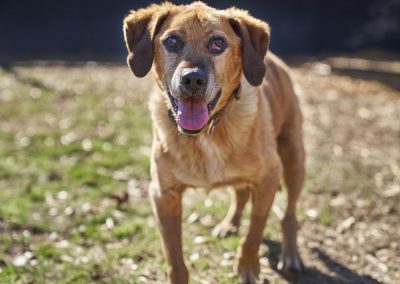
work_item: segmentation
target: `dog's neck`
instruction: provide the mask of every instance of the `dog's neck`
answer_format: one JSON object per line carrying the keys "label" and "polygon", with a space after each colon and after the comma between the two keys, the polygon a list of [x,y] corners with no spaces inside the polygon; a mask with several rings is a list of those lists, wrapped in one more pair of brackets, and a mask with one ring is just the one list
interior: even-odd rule
{"label": "dog's neck", "polygon": [[[216,136],[221,135],[227,137],[231,137],[232,132],[236,133],[235,137],[241,136],[241,141],[246,141],[247,136],[249,136],[255,121],[260,99],[258,95],[258,89],[251,85],[245,79],[241,79],[241,87],[237,95],[241,100],[232,100],[230,104],[225,109],[220,117],[218,122],[211,136],[216,135]],[[237,135],[239,133],[242,135]]]}

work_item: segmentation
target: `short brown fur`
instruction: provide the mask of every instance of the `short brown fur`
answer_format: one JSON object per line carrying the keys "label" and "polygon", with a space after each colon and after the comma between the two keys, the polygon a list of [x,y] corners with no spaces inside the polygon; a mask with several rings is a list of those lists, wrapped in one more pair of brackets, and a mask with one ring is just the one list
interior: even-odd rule
{"label": "short brown fur", "polygon": [[[297,250],[296,240],[297,226],[295,211],[304,176],[304,153],[302,137],[302,117],[287,68],[284,63],[270,52],[266,55],[269,39],[269,28],[267,24],[250,16],[247,12],[238,9],[216,10],[196,1],[192,5],[178,6],[168,3],[153,6],[133,12],[125,18],[124,25],[125,38],[129,52],[128,63],[135,75],[142,77],[152,68],[157,87],[150,97],[150,107],[153,124],[153,142],[151,160],[151,172],[150,197],[163,242],[163,248],[168,264],[168,279],[170,283],[188,283],[188,272],[184,262],[181,245],[181,201],[184,190],[189,187],[199,187],[210,189],[232,186],[234,190],[231,207],[226,217],[215,228],[213,233],[222,237],[237,232],[241,213],[246,202],[251,196],[253,204],[249,231],[238,249],[237,270],[241,283],[256,283],[259,271],[258,250],[266,220],[282,175],[288,189],[288,204],[285,217],[282,222],[283,240],[280,268],[285,272],[296,272],[302,270],[302,263]],[[224,108],[224,112],[211,135],[204,132],[193,138],[179,134],[176,126],[167,114],[170,105],[166,90],[174,79],[175,72],[196,64],[203,64],[212,76],[211,91],[220,88],[221,96],[211,115]],[[210,31],[220,33],[227,38],[229,47],[222,55],[210,56],[204,48],[204,39]],[[172,32],[177,33],[185,39],[186,45],[182,53],[172,54],[166,51],[161,42]],[[230,95],[241,83],[240,100],[228,104]],[[209,101],[213,99],[213,92],[208,92],[203,99]]]}

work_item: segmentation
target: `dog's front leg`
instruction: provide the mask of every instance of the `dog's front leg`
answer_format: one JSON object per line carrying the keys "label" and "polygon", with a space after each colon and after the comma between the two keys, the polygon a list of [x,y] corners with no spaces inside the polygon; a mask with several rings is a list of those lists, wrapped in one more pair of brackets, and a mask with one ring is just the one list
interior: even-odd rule
{"label": "dog's front leg", "polygon": [[280,167],[276,167],[260,184],[255,186],[252,193],[252,201],[253,205],[252,210],[250,227],[247,235],[241,243],[238,249],[238,267],[237,267],[240,280],[240,283],[255,284],[257,281],[260,270],[258,252],[260,244],[262,240],[265,224],[277,190],[279,185]]}
{"label": "dog's front leg", "polygon": [[153,209],[157,222],[160,234],[162,238],[164,254],[168,264],[168,279],[170,284],[184,284],[188,283],[188,271],[185,265],[182,252],[181,213],[182,215],[182,190],[175,190],[171,189],[165,190],[158,188],[160,187],[153,182],[150,186],[150,197]]}

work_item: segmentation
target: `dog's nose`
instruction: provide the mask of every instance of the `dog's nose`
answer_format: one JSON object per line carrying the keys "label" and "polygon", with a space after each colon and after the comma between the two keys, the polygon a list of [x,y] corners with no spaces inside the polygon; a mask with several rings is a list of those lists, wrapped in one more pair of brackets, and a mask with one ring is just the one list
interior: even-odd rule
{"label": "dog's nose", "polygon": [[207,83],[207,76],[205,72],[199,68],[187,68],[182,72],[181,79],[181,84],[187,91],[192,93],[204,91],[206,87]]}

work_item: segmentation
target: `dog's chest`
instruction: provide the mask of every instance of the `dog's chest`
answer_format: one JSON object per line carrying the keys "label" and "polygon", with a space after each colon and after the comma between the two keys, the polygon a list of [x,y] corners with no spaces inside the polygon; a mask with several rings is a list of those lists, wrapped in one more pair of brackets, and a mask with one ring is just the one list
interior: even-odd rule
{"label": "dog's chest", "polygon": [[198,187],[209,189],[218,186],[235,183],[247,183],[251,176],[256,170],[251,166],[242,167],[238,162],[240,159],[241,154],[233,151],[224,147],[212,140],[201,137],[199,137],[197,146],[201,156],[190,160],[190,156],[194,153],[187,152],[187,157],[188,155],[187,163],[181,163],[181,165],[175,173],[175,176],[183,183],[189,186]]}

